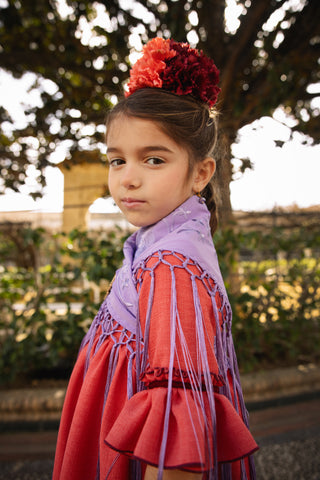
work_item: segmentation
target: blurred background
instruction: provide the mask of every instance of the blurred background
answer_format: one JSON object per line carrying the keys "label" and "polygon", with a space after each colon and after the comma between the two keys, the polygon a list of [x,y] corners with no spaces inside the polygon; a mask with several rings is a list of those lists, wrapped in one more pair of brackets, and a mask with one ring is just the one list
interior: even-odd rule
{"label": "blurred background", "polygon": [[[0,0],[0,352],[0,424],[2,433],[36,430],[49,423],[49,417],[31,417],[7,413],[22,405],[14,396],[32,389],[36,404],[40,389],[64,389],[84,333],[93,319],[115,270],[122,262],[122,243],[132,230],[108,196],[106,154],[104,140],[106,114],[123,94],[130,66],[139,57],[144,43],[156,35],[188,42],[214,59],[220,71],[219,132],[215,186],[219,212],[219,228],[214,238],[234,312],[233,331],[241,373],[250,381],[257,375],[280,388],[272,379],[293,376],[298,384],[293,392],[282,386],[282,405],[303,400],[317,401],[320,384],[315,376],[306,388],[308,372],[317,372],[320,358],[320,226],[320,144],[320,68],[320,2],[316,0],[275,0],[269,1],[231,0],[111,0],[106,1],[40,0]],[[318,448],[313,431],[301,440],[301,450],[287,440],[287,452],[299,450],[303,458]],[[247,393],[255,411],[279,396],[277,392],[269,396],[260,388],[260,394]],[[291,478],[290,473],[263,469],[263,455],[260,461],[260,478]],[[295,471],[295,478],[320,478],[313,454],[308,473]],[[267,462],[278,457],[275,451],[266,448]],[[8,463],[4,478],[10,478],[12,465]],[[46,458],[52,460],[54,441]],[[3,446],[13,439],[2,435]],[[0,444],[0,461],[6,461],[5,447],[2,456]],[[48,429],[55,434],[58,420]],[[47,478],[43,471],[34,478]]]}

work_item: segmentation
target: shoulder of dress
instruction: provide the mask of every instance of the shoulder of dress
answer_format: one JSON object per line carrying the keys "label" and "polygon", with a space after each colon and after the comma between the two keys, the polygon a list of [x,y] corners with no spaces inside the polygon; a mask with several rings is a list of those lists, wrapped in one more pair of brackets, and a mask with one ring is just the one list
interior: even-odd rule
{"label": "shoulder of dress", "polygon": [[192,264],[196,263],[191,259],[189,259],[187,255],[183,253],[164,249],[162,250],[157,250],[150,254],[145,258],[140,261],[136,267],[137,269],[145,267],[149,268],[156,267],[160,265],[169,266],[175,266],[180,267],[187,266],[187,264],[191,262]]}
{"label": "shoulder of dress", "polygon": [[204,271],[199,264],[185,254],[180,252],[176,252],[167,250],[157,250],[142,261],[136,266],[134,274],[136,278],[138,277],[142,277],[147,273],[158,275],[164,274],[170,270],[175,271],[179,270],[181,276],[183,273],[187,276],[204,276]]}

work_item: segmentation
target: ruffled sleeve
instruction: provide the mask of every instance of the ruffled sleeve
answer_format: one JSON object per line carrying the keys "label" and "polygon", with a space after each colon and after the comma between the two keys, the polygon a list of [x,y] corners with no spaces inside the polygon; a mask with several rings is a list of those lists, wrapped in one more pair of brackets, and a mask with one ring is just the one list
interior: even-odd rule
{"label": "ruffled sleeve", "polygon": [[224,305],[213,280],[206,276],[196,264],[180,255],[164,252],[157,252],[137,272],[137,287],[139,295],[139,310],[142,335],[144,342],[140,377],[144,389],[134,395],[127,403],[114,424],[106,439],[107,444],[118,451],[142,460],[149,464],[158,466],[160,470],[164,468],[176,468],[197,472],[201,471],[214,472],[217,462],[229,462],[242,458],[256,450],[257,446],[249,431],[229,399],[222,393],[229,378],[225,375],[226,369],[220,369],[216,358],[217,338],[221,338],[221,330],[224,320]]}

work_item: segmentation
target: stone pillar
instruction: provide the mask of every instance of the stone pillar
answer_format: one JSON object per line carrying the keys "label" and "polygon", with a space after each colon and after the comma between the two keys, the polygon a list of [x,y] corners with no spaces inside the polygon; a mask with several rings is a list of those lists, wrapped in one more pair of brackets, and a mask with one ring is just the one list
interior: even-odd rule
{"label": "stone pillar", "polygon": [[88,212],[89,207],[96,199],[106,195],[108,190],[107,187],[107,175],[108,171],[107,166],[99,162],[80,163],[73,165],[68,165],[64,163],[59,167],[64,176],[64,200],[63,223],[63,231],[67,232],[75,228],[79,228],[83,229],[87,228]]}

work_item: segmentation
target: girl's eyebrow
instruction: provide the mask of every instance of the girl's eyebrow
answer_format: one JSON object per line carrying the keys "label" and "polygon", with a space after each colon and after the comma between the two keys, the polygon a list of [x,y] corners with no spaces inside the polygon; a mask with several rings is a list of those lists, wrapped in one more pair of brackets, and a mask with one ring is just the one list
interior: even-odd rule
{"label": "girl's eyebrow", "polygon": [[[139,149],[138,150],[139,153],[144,154],[151,152],[163,152],[174,153],[172,150],[165,146],[159,145],[149,145],[151,146],[146,146]],[[119,153],[123,150],[122,149],[117,147],[108,147],[107,149],[107,153]]]}

